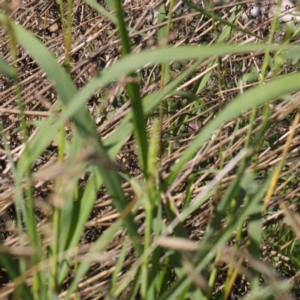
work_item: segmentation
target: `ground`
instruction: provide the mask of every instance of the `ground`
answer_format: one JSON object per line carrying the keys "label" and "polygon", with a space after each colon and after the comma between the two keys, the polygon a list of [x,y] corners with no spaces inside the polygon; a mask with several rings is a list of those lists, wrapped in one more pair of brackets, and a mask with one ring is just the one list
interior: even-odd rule
{"label": "ground", "polygon": [[[260,282],[287,279],[296,284],[291,293],[297,298],[299,294],[297,286],[299,264],[296,258],[299,252],[297,238],[297,226],[286,221],[285,216],[299,211],[299,147],[298,124],[295,133],[291,135],[293,120],[297,117],[300,95],[297,91],[272,100],[268,104],[258,107],[253,123],[249,122],[252,111],[248,111],[223,124],[201,147],[193,158],[187,162],[174,182],[160,198],[166,207],[169,200],[174,205],[171,216],[167,208],[163,213],[163,219],[167,223],[186,207],[187,196],[193,200],[206,188],[216,174],[236,156],[245,145],[247,138],[256,150],[248,163],[247,171],[255,169],[255,180],[250,176],[243,179],[241,192],[248,193],[264,183],[282,158],[284,148],[289,148],[278,182],[266,209],[261,217],[262,238],[259,258],[274,271],[271,275],[260,266],[253,267],[260,273]],[[261,85],[260,75],[264,66],[264,51],[204,58],[195,68],[173,91],[165,96],[160,108],[155,108],[147,118],[147,134],[151,135],[154,120],[161,117],[161,146],[159,158],[158,184],[162,186],[175,163],[210,121],[214,120],[223,109],[237,97],[253,87]],[[24,131],[30,140],[37,134],[38,122],[44,121],[53,112],[58,115],[64,108],[57,109],[58,96],[54,86],[24,48],[18,46],[15,62],[5,30],[1,29],[0,52],[3,59],[17,67],[22,98],[21,108],[14,82],[4,77],[0,78],[0,107],[3,130],[0,151],[0,188],[1,240],[9,249],[20,245],[14,225],[17,215],[14,200],[16,185],[11,159],[17,164],[24,150]],[[120,59],[120,43],[117,26],[104,15],[84,2],[74,0],[72,8],[72,35],[69,67],[66,61],[66,51],[59,2],[51,1],[17,1],[1,5],[11,19],[36,36],[53,54],[58,62],[64,66],[79,90],[99,74]],[[213,15],[200,13],[182,5],[175,5],[169,34],[165,37],[164,32],[167,22],[169,6],[162,5],[162,0],[145,1],[126,1],[123,7],[133,52],[162,47],[167,44],[171,46],[186,45],[213,45],[225,43],[231,45],[266,42],[269,38],[271,19],[251,20],[247,25],[240,19],[234,22],[234,15],[243,13],[243,6],[236,11],[236,6],[232,4],[225,10],[216,9]],[[166,84],[173,81],[190,68],[195,61],[170,62],[169,72],[162,76],[164,66],[158,64],[140,69],[138,78],[121,78],[96,91],[85,104],[103,142],[113,134],[129,111],[129,99],[126,83],[134,80],[139,83],[141,97],[146,96],[163,89]],[[31,189],[35,203],[35,218],[44,238],[44,243],[49,246],[45,225],[49,222],[54,205],[52,198],[57,182],[55,173],[48,173],[50,179],[41,178],[42,171],[51,172],[50,166],[58,162],[58,140],[55,136],[31,166],[33,182]],[[117,260],[127,239],[126,230],[118,231],[106,249],[105,258],[93,261],[88,272],[78,286],[81,299],[90,299],[99,293],[99,299],[107,292]],[[183,224],[186,237],[195,242],[201,241],[208,227],[214,220],[221,200],[236,177],[239,163],[222,176],[213,195],[189,215]],[[120,216],[105,188],[101,187],[97,193],[93,208],[79,242],[80,254],[85,254],[89,246],[97,240]],[[140,180],[143,174],[137,145],[133,133],[128,135],[114,161],[118,171],[126,176]],[[218,297],[223,289],[230,263],[230,246],[245,245],[253,238],[249,232],[252,216],[242,225],[239,242],[233,236],[228,243],[223,259],[215,262],[220,268],[211,297]],[[283,60],[279,54],[271,51],[265,73],[264,84],[299,71],[299,61]],[[229,298],[237,299],[249,292],[249,280],[241,271],[232,287]],[[300,39],[288,29],[287,24],[277,23],[274,40],[296,45]],[[128,243],[122,268],[118,276],[119,283],[125,279],[137,257],[132,244]],[[122,188],[129,203],[135,201],[137,193],[131,181],[123,180]],[[78,194],[84,193],[91,174],[90,170],[78,175]],[[72,117],[64,125],[67,142],[71,142],[76,131]],[[138,208],[135,218],[141,237],[145,226],[145,211]],[[60,292],[62,297],[73,277],[71,267]],[[251,257],[245,257],[243,264],[245,275],[250,265],[255,265]],[[5,268],[1,272],[2,288],[10,281]],[[238,202],[231,212],[234,217],[239,213],[239,205],[246,205]],[[26,130],[22,131],[21,110],[27,124]],[[207,277],[213,267],[213,262],[203,273]],[[104,9],[109,9],[103,1],[98,1]],[[173,274],[168,285],[177,277]],[[121,293],[126,300],[127,290]],[[257,144],[256,138],[260,138],[259,148]],[[250,140],[246,132],[251,132]]]}

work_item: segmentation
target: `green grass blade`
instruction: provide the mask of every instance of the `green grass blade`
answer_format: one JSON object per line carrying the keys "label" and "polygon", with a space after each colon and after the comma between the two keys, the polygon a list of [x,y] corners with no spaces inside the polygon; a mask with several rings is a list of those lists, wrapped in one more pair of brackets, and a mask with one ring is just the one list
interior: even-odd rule
{"label": "green grass blade", "polygon": [[[73,112],[70,116],[72,116],[76,125],[79,134],[85,139],[90,139],[90,144],[94,146],[96,150],[104,160],[109,162],[109,158],[98,136],[92,120],[89,116],[87,109],[83,105],[85,101],[80,103],[80,110],[72,110],[74,104],[73,100],[75,95],[78,95],[75,85],[61,66],[56,61],[53,55],[34,37],[21,27],[13,23],[11,25],[14,31],[16,39],[30,54],[45,72],[48,78],[54,82],[56,91],[60,97],[60,99],[66,107],[64,111],[70,114],[69,109]],[[115,171],[105,169],[101,165],[100,169],[101,175],[108,190],[114,200],[114,204],[120,213],[123,211],[127,205],[127,201],[122,190],[119,178]],[[137,229],[131,214],[128,214],[124,220],[131,236],[136,238],[137,234]],[[25,172],[31,163],[32,162],[21,158],[23,170],[19,169],[20,173]],[[135,244],[136,249],[141,252],[142,248],[137,244]],[[0,13],[0,22],[6,17]],[[39,143],[39,134],[35,141]]]}
{"label": "green grass blade", "polygon": [[[17,264],[13,259],[10,254],[3,252],[1,253],[0,254],[0,261],[1,265],[5,268],[9,275],[12,280],[20,276],[21,274],[20,272]],[[25,283],[23,284],[21,284],[21,286],[17,288],[17,292],[18,294],[19,292],[22,297],[22,299],[31,300],[33,299],[32,295],[29,289],[26,285]],[[25,277],[24,280],[26,279]]]}
{"label": "green grass blade", "polygon": [[[145,114],[149,114],[167,95],[171,94],[182,81],[195,71],[197,67],[201,64],[202,60],[197,60],[190,68],[182,73],[171,82],[162,90],[153,92],[153,93],[148,95],[143,98],[143,105]],[[126,117],[125,117],[120,125],[114,134],[105,139],[104,144],[105,145],[110,148],[109,153],[111,154],[110,157],[115,157],[125,140],[132,130],[132,124],[130,121],[132,118],[132,114],[130,111]]]}
{"label": "green grass blade", "polygon": [[[203,243],[203,244],[199,251],[195,270],[200,273],[206,265],[207,266],[209,263],[217,253],[226,243],[230,238],[235,230],[237,228],[242,225],[246,218],[246,217],[250,215],[257,204],[260,201],[267,190],[271,181],[273,174],[270,175],[253,198],[244,207],[240,209],[239,218],[232,219],[232,221],[225,229],[218,233],[215,239],[210,239],[209,244]],[[157,300],[163,300],[174,299],[190,285],[191,281],[190,277],[182,277],[171,287],[169,291]],[[215,229],[218,230],[218,228]]]}
{"label": "green grass blade", "polygon": [[[94,0],[85,0],[85,2],[89,4],[92,7],[100,14],[104,16],[115,24],[117,24],[117,19],[115,15],[108,12],[98,3]],[[115,6],[114,1],[110,0],[106,1],[105,1],[108,7],[111,11],[115,9]]]}
{"label": "green grass blade", "polygon": [[194,154],[201,145],[211,137],[214,131],[222,126],[226,122],[237,117],[242,113],[256,106],[266,103],[275,98],[296,90],[299,88],[300,74],[296,74],[288,75],[270,82],[263,86],[256,87],[248,91],[235,99],[230,103],[206,126],[203,129],[198,136],[185,151],[182,155],[180,159],[174,167],[168,178],[168,182],[173,182],[175,178],[179,173],[183,166]]}
{"label": "green grass blade", "polygon": [[4,75],[6,77],[10,79],[15,79],[17,75],[17,73],[14,67],[10,66],[6,61],[1,58],[0,59],[0,73]]}
{"label": "green grass blade", "polygon": [[[121,77],[129,74],[142,67],[149,62],[160,63],[172,60],[178,60],[195,59],[201,57],[204,59],[213,55],[222,55],[230,52],[234,53],[243,52],[247,52],[270,49],[275,50],[290,48],[288,49],[299,49],[299,47],[283,46],[276,46],[252,45],[235,47],[237,46],[225,46],[219,47],[202,47],[186,46],[175,48],[169,48],[171,47],[153,50],[146,50],[136,54],[125,57],[109,68],[103,71],[100,76],[93,79],[80,91],[75,95],[77,96],[70,97],[72,104],[62,112],[60,116],[51,127],[52,122],[49,120],[46,121],[47,125],[44,130],[37,134],[29,146],[31,155],[38,156],[40,152],[47,144],[53,135],[57,132],[59,127],[63,124],[63,122],[75,114],[76,112],[81,111],[82,106],[93,94],[97,90],[116,80]],[[154,93],[153,95],[148,95],[153,99],[155,99]]]}
{"label": "green grass blade", "polygon": [[[66,235],[61,234],[60,240],[61,240],[60,244],[65,244],[65,248],[60,250],[62,251],[70,248],[74,248],[78,243],[84,231],[86,223],[90,214],[97,196],[97,192],[102,183],[102,178],[100,177],[96,168],[94,168],[94,174],[90,177],[86,187],[82,195],[75,202],[73,208],[70,212],[70,216],[63,215],[64,220],[70,219],[70,225]],[[59,277],[59,284],[61,284],[67,274],[69,268],[67,264],[64,265],[60,272]],[[63,240],[66,239],[67,243]]]}
{"label": "green grass blade", "polygon": [[[112,225],[112,226],[105,230],[103,234],[100,237],[94,244],[89,251],[88,254],[98,254],[106,248],[107,246],[111,241],[111,239],[117,231],[118,231],[122,224],[122,220],[121,219],[117,221]],[[66,299],[70,299],[70,297],[73,292],[88,270],[91,264],[92,263],[88,261],[86,262],[83,261],[79,266],[77,270],[76,274],[72,282],[68,288],[67,295],[63,298]]]}
{"label": "green grass blade", "polygon": [[123,264],[125,260],[126,256],[126,252],[128,245],[129,244],[125,241],[123,244],[123,246],[120,254],[119,255],[115,268],[114,272],[113,273],[111,278],[110,289],[111,293],[114,291],[118,276],[119,272],[121,272]]}
{"label": "green grass blade", "polygon": [[[105,9],[98,3],[94,0],[85,0],[85,2],[91,6],[93,8],[100,14],[104,16],[114,24],[116,25],[118,24],[118,20],[116,16],[110,12],[109,12]],[[110,11],[116,10],[115,9],[115,2],[112,0],[107,0],[106,3]],[[130,32],[134,32],[136,31],[132,28],[128,26],[127,29]],[[145,36],[144,32],[139,35],[144,36]]]}
{"label": "green grass blade", "polygon": [[[134,130],[137,141],[139,148],[139,152],[141,164],[142,168],[144,172],[144,175],[147,179],[148,175],[147,159],[148,155],[148,147],[146,127],[146,123],[143,110],[139,88],[138,84],[133,81],[138,77],[134,73],[130,73],[129,78],[130,82],[126,84],[127,89],[129,96],[132,108],[133,121],[134,125]],[[115,5],[117,14],[119,33],[121,40],[121,52],[123,57],[129,55],[131,52],[130,42],[127,31],[126,26],[124,19],[121,2],[119,0],[115,0]]]}

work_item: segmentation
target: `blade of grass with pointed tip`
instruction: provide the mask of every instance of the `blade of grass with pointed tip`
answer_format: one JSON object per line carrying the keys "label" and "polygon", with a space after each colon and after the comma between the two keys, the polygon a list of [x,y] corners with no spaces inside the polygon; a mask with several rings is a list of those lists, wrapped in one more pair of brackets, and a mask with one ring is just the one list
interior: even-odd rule
{"label": "blade of grass with pointed tip", "polygon": [[92,96],[95,91],[101,88],[123,76],[127,75],[147,64],[151,64],[160,63],[172,60],[184,60],[195,59],[201,57],[206,58],[215,55],[222,55],[228,53],[248,52],[260,50],[273,49],[271,50],[287,49],[287,47],[283,45],[279,46],[260,45],[234,46],[225,46],[219,47],[204,47],[186,46],[174,48],[169,47],[153,50],[147,50],[131,55],[125,57],[109,68],[103,71],[100,76],[93,79],[72,99],[73,103],[72,107],[68,107],[68,110],[63,112],[61,116],[62,119],[66,119],[79,110],[83,103]]}

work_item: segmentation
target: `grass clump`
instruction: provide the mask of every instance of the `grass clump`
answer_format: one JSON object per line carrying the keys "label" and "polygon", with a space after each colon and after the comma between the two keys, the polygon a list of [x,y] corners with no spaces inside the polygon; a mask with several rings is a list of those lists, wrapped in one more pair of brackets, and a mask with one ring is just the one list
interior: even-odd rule
{"label": "grass clump", "polygon": [[[245,8],[233,2],[223,10],[219,7],[205,9],[191,1],[171,1],[166,5],[152,0],[145,6],[138,1],[74,1],[46,3],[43,7],[29,3],[24,6],[17,2],[2,4],[0,16],[2,57],[0,61],[1,83],[1,218],[1,297],[9,296],[15,299],[161,299],[289,299],[300,294],[297,285],[299,258],[298,175],[299,84],[300,80],[297,30],[279,22],[277,16],[271,20],[244,21]],[[285,34],[280,44],[275,40],[276,34],[284,28]]]}

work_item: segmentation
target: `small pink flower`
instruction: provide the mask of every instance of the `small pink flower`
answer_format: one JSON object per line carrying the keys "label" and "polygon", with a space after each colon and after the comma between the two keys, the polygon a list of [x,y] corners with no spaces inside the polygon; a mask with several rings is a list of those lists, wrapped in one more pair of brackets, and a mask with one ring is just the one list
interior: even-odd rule
{"label": "small pink flower", "polygon": [[200,129],[200,126],[196,124],[189,123],[188,125],[189,129],[189,131],[196,131]]}

